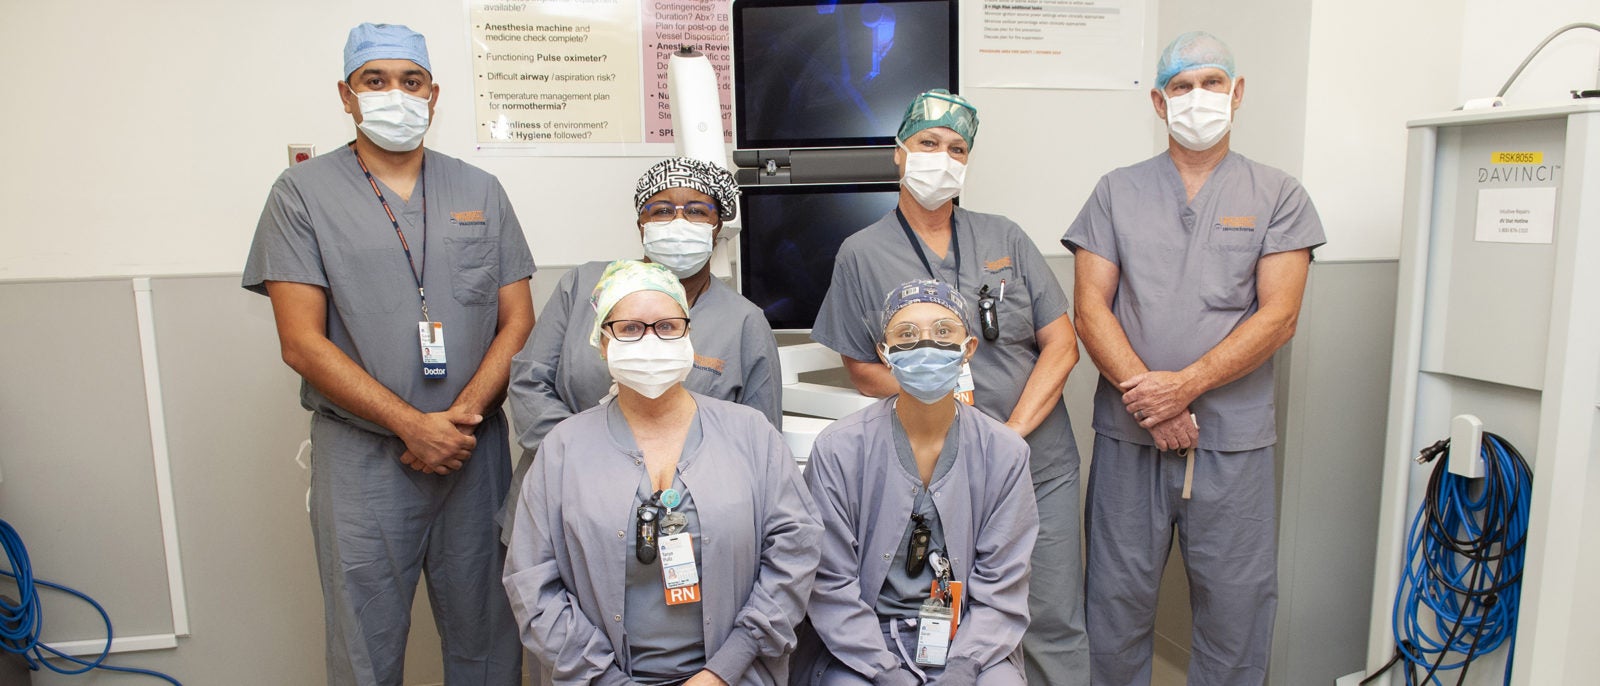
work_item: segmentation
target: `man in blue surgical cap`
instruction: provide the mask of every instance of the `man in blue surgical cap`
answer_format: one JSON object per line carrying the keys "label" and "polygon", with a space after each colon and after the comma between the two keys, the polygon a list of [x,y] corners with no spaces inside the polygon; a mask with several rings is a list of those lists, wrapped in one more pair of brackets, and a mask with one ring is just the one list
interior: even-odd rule
{"label": "man in blue surgical cap", "polygon": [[534,320],[528,281],[535,268],[520,225],[498,180],[481,170],[421,146],[438,97],[423,36],[403,26],[363,24],[350,31],[337,91],[356,128],[354,142],[284,171],[269,194],[244,271],[243,286],[271,298],[284,361],[303,377],[301,404],[313,412],[311,517],[325,603],[328,681],[330,685],[400,685],[406,640],[418,576],[426,573],[437,626],[443,638],[445,681],[453,684],[508,685],[520,683],[520,646],[507,598],[499,581],[504,557],[494,521],[510,479],[508,426],[501,412],[511,357],[525,342]]}
{"label": "man in blue surgical cap", "polygon": [[1264,683],[1276,603],[1273,355],[1294,333],[1313,248],[1325,243],[1320,219],[1304,189],[1291,176],[1230,151],[1231,120],[1244,95],[1244,78],[1236,77],[1231,51],[1214,36],[1194,31],[1177,37],[1162,54],[1151,101],[1170,131],[1168,151],[1144,162],[1105,174],[1062,240],[1075,254],[1076,329],[1101,374],[1095,400],[1095,444],[1088,491],[1086,601],[1093,677],[1096,685],[1148,684],[1158,585],[1176,527],[1191,586],[1194,635],[1187,682],[1193,686]]}

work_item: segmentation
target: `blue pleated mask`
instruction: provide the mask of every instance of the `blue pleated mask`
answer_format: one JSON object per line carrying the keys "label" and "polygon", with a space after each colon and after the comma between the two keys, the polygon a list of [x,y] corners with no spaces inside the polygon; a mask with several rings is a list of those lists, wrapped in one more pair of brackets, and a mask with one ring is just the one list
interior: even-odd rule
{"label": "blue pleated mask", "polygon": [[952,394],[959,380],[964,356],[964,345],[947,347],[930,340],[923,340],[910,350],[889,350],[886,354],[888,365],[903,390],[924,404],[932,404]]}

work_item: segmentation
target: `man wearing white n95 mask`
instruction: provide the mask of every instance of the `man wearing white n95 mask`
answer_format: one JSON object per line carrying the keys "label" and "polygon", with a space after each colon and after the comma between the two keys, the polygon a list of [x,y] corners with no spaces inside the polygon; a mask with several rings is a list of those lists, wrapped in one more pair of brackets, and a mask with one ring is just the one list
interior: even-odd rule
{"label": "man wearing white n95 mask", "polygon": [[[1294,333],[1313,248],[1325,243],[1321,222],[1305,190],[1291,176],[1230,151],[1231,118],[1244,96],[1244,79],[1235,77],[1232,55],[1220,39],[1195,31],[1178,37],[1162,52],[1151,103],[1169,130],[1169,150],[1147,161],[1105,174],[1062,240],[1075,254],[1076,329],[1101,374],[1095,400],[1095,445],[1088,491],[1086,601],[1093,678],[1098,686],[1149,684],[1157,587],[1177,528],[1191,586],[1194,634],[1188,684],[1238,686],[1264,683],[1276,604],[1273,355]],[[1192,465],[1192,494],[1185,488]]]}
{"label": "man wearing white n95 mask", "polygon": [[337,93],[356,126],[355,141],[286,170],[274,184],[260,219],[244,273],[243,287],[270,296],[284,361],[303,377],[301,404],[313,413],[311,519],[325,603],[328,683],[336,686],[402,684],[407,631],[419,576],[425,573],[444,650],[444,680],[456,685],[520,684],[520,649],[508,599],[498,581],[504,557],[493,518],[510,484],[509,426],[501,410],[511,357],[522,346],[534,322],[528,280],[535,268],[521,228],[500,183],[492,175],[422,146],[437,96],[423,36],[403,26],[363,24],[349,32]]}

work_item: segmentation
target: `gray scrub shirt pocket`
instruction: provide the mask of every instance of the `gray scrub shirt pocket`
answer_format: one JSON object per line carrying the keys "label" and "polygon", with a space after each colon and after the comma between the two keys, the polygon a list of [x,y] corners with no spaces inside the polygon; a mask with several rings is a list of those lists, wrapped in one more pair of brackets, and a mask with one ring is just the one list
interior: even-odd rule
{"label": "gray scrub shirt pocket", "polygon": [[[1006,279],[1006,297],[998,303],[997,313],[1000,332],[997,344],[1030,344],[1035,339],[1037,326],[1033,319],[1032,295],[1023,276],[1014,274]],[[998,279],[991,286],[991,291],[998,290]],[[981,337],[981,332],[973,332],[977,335]]]}
{"label": "gray scrub shirt pocket", "polygon": [[1200,293],[1206,306],[1215,311],[1244,311],[1256,300],[1255,283],[1255,272],[1260,250],[1259,244],[1233,245],[1213,243],[1207,246]]}
{"label": "gray scrub shirt pocket", "polygon": [[464,305],[483,305],[495,303],[499,285],[497,276],[499,240],[494,237],[473,237],[469,238],[445,238],[445,244],[452,260],[452,291],[457,302]]}
{"label": "gray scrub shirt pocket", "polygon": [[381,248],[355,248],[339,252],[336,262],[328,272],[331,297],[337,309],[345,316],[367,314],[384,314],[394,312],[406,296],[415,297],[416,289],[413,278],[404,271],[405,256],[397,245]]}

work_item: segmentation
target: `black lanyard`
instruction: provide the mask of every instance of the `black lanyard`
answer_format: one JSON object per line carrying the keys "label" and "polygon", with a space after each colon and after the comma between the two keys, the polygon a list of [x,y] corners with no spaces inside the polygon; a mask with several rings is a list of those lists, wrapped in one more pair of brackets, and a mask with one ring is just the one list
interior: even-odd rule
{"label": "black lanyard", "polygon": [[[418,184],[421,195],[423,219],[422,230],[423,239],[421,269],[413,258],[407,241],[396,218],[374,178],[360,157],[356,152],[357,162],[391,222],[405,254],[416,284],[421,302],[422,319],[430,322],[423,283],[426,263],[427,217],[425,187],[425,158],[419,171]],[[350,145],[354,153],[354,143]]]}
{"label": "black lanyard", "polygon": [[[932,280],[939,280],[938,275],[934,272],[918,238],[900,208],[896,207],[895,212],[901,226],[905,234]],[[954,253],[955,261],[956,281],[955,286],[957,291],[960,292],[961,260],[956,218],[952,212],[950,220],[951,241],[950,250]]]}

